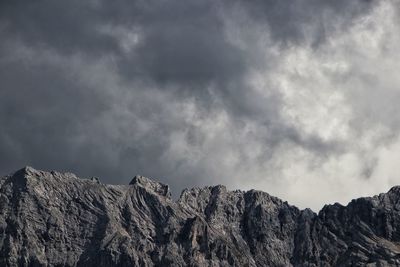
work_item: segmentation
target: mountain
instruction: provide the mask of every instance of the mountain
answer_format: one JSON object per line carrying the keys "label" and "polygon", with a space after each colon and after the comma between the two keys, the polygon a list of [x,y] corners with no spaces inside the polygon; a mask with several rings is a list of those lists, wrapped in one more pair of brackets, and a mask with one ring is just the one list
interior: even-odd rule
{"label": "mountain", "polygon": [[81,179],[70,173],[46,172],[27,167],[0,179],[0,266],[151,266],[400,266],[400,187],[394,187],[389,192],[377,196],[353,200],[346,207],[339,204],[327,205],[317,214],[308,209],[302,210],[264,192],[254,190],[246,191],[229,191],[223,186],[185,189],[177,201],[172,200],[168,186],[141,176],[135,176],[128,186],[101,184],[97,179]]}

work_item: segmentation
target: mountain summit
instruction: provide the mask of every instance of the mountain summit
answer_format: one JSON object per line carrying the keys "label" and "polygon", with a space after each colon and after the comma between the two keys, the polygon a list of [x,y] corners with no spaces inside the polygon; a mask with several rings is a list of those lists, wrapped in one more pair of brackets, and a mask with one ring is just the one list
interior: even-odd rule
{"label": "mountain summit", "polygon": [[101,184],[97,179],[81,179],[70,173],[47,172],[25,167],[12,175],[0,178],[0,266],[165,266],[400,266],[400,187],[394,187],[387,193],[377,196],[353,200],[346,207],[338,204],[327,205],[317,214],[308,209],[302,210],[264,192],[254,190],[246,191],[229,191],[223,186],[185,189],[177,201],[171,199],[168,186],[141,176],[136,176],[128,186]]}

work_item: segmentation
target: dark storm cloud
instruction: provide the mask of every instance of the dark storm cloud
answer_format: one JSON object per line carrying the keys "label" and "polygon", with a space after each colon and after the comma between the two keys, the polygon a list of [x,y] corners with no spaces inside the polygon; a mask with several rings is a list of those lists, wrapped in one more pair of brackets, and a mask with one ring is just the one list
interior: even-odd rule
{"label": "dark storm cloud", "polygon": [[333,0],[327,0],[323,1],[315,0],[285,1],[277,1],[271,0],[261,1],[251,1],[251,4],[240,3],[240,6],[248,9],[252,17],[265,24],[270,30],[273,39],[285,45],[295,44],[307,42],[317,46],[333,33],[331,31],[339,31],[348,26],[360,15],[364,15],[372,6],[372,1],[366,0],[361,0],[351,1],[341,0],[337,1]]}
{"label": "dark storm cloud", "polygon": [[58,1],[38,1],[30,2],[29,1],[3,1],[0,5],[0,20],[3,25],[3,34],[10,38],[16,38],[20,39],[31,46],[44,46],[51,49],[56,49],[61,52],[70,53],[75,53],[80,51],[87,53],[113,51],[118,48],[114,39],[109,36],[99,34],[94,27],[102,22],[106,22],[111,18],[102,17],[99,9],[93,2],[71,1],[66,2]]}
{"label": "dark storm cloud", "polygon": [[[178,189],[188,186],[229,181],[229,176],[257,166],[269,167],[268,162],[286,146],[297,146],[323,159],[346,152],[345,143],[337,140],[326,140],[317,134],[301,130],[285,119],[285,98],[271,81],[266,82],[267,89],[260,90],[250,81],[252,73],[273,70],[278,66],[285,50],[295,46],[319,50],[329,37],[347,29],[360,17],[367,15],[374,5],[371,1],[136,1],[42,1],[1,1],[0,6],[0,122],[0,172],[4,174],[28,164],[38,168],[74,171],[83,176],[95,175],[110,183],[126,183],[130,176],[138,173],[159,178]],[[268,173],[263,170],[253,174],[259,179]],[[234,163],[238,157],[242,164]]]}

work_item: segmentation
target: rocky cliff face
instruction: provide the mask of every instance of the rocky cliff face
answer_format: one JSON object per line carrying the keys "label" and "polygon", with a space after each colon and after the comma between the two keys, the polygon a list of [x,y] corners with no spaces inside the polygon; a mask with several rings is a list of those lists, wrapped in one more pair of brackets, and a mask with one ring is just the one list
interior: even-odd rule
{"label": "rocky cliff face", "polygon": [[79,179],[74,174],[40,171],[27,167],[10,176],[0,178],[0,266],[205,266],[400,266],[400,187],[394,187],[388,193],[373,197],[354,200],[346,207],[338,204],[326,206],[317,214],[308,209],[301,210],[263,192],[253,190],[245,192],[239,191],[227,191],[224,186],[207,187],[184,190],[177,201],[172,200],[168,186],[137,175],[128,186],[106,185],[96,180]]}

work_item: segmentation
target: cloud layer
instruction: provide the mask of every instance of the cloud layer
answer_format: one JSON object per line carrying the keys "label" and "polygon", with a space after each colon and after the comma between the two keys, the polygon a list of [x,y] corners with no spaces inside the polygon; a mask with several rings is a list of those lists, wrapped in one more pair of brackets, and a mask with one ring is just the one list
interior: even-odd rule
{"label": "cloud layer", "polygon": [[57,1],[43,0],[29,3],[22,1],[1,1],[0,13],[0,172],[6,174],[24,165],[32,165],[37,168],[72,171],[82,176],[98,176],[105,183],[127,183],[134,174],[149,176],[171,185],[177,196],[182,188],[222,183],[232,188],[265,190],[301,207],[311,207],[317,211],[323,204],[337,201],[344,203],[352,198],[381,192],[400,182],[396,167],[399,160],[400,94],[400,48],[399,1],[388,1],[197,1]]}

